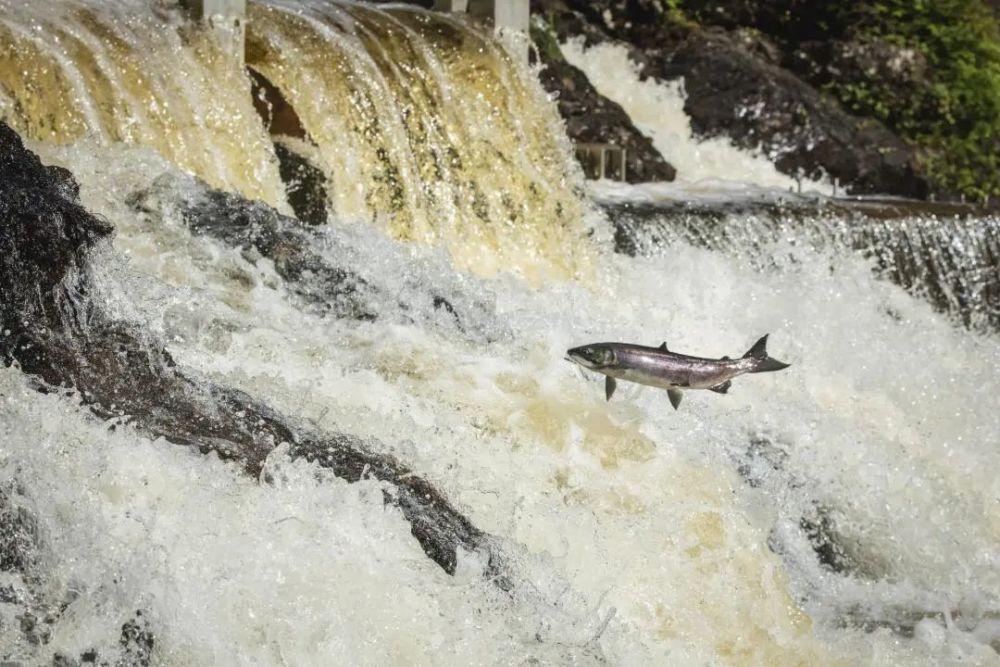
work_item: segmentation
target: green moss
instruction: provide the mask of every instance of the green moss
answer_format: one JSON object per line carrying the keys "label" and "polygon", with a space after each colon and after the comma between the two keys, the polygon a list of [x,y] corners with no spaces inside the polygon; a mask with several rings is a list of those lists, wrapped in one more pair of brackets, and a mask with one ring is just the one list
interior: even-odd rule
{"label": "green moss", "polygon": [[693,17],[688,15],[682,7],[684,0],[664,0],[663,5],[664,16],[668,23],[678,28],[687,29],[697,27],[698,23]]}
{"label": "green moss", "polygon": [[531,40],[544,62],[559,62],[564,60],[559,44],[558,37],[553,24],[553,19],[549,14],[532,14],[529,30]]}

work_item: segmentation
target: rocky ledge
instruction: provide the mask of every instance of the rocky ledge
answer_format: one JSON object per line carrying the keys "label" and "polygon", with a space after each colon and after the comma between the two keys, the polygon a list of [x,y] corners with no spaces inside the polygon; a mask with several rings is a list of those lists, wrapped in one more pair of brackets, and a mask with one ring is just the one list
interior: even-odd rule
{"label": "rocky ledge", "polygon": [[532,36],[537,55],[544,68],[540,71],[540,80],[544,89],[555,96],[559,111],[566,124],[567,135],[575,143],[606,143],[625,149],[625,180],[630,183],[674,181],[676,169],[666,161],[653,145],[651,139],[641,133],[620,105],[600,94],[582,71],[565,60],[560,52],[554,36],[543,23],[532,30]]}

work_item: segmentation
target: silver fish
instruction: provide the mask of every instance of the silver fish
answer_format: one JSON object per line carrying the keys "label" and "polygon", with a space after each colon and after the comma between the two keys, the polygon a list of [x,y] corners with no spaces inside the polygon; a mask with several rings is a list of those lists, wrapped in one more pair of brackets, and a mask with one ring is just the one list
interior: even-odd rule
{"label": "silver fish", "polygon": [[624,380],[666,389],[672,406],[677,409],[682,399],[682,390],[704,389],[725,394],[731,385],[731,380],[739,375],[782,370],[790,365],[771,358],[767,355],[766,346],[768,335],[764,335],[739,359],[724,358],[713,359],[690,356],[669,351],[666,342],[656,348],[626,343],[597,343],[573,348],[567,351],[568,360],[605,375],[606,400],[610,400],[616,388],[616,379]]}

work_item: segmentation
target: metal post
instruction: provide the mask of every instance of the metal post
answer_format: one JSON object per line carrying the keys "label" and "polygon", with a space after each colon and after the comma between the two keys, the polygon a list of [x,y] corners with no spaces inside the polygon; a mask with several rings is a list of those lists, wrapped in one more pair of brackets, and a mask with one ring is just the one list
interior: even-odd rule
{"label": "metal post", "polygon": [[463,12],[492,22],[495,28],[504,31],[516,31],[522,33],[521,39],[515,38],[515,43],[522,47],[518,54],[526,63],[528,56],[528,36],[530,17],[530,11],[529,0],[434,0],[433,9],[438,11],[457,12]]}
{"label": "metal post", "polygon": [[233,55],[237,57],[242,65],[244,61],[245,41],[246,0],[181,0],[182,4],[192,15],[197,20],[202,21],[218,32],[230,45]]}
{"label": "metal post", "polygon": [[577,143],[575,146],[577,158],[583,169],[585,177],[589,180],[610,179],[620,181],[626,181],[626,149],[611,144],[597,143]]}
{"label": "metal post", "polygon": [[448,12],[459,12],[464,13],[468,11],[469,0],[434,0],[433,8],[435,11]]}

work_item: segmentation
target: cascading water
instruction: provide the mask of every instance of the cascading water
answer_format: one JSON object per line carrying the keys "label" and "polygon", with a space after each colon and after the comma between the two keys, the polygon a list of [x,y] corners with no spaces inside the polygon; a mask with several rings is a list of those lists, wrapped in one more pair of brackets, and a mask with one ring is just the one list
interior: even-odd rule
{"label": "cascading water", "polygon": [[343,218],[366,218],[401,240],[440,243],[451,250],[457,266],[484,275],[513,270],[532,279],[572,275],[587,271],[588,254],[583,244],[582,205],[571,186],[572,172],[565,157],[568,149],[553,108],[546,104],[538,82],[522,67],[513,67],[505,48],[473,25],[447,16],[402,7],[386,12],[361,5],[277,0],[272,3],[251,5],[246,63],[273,83],[296,110],[330,184],[334,210]]}
{"label": "cascading water", "polygon": [[193,28],[177,9],[131,0],[108,3],[95,0],[43,3],[3,0],[0,4],[0,116],[25,135],[43,141],[66,143],[90,136],[104,142],[125,142],[150,146],[181,167],[192,171],[211,183],[277,205],[285,199],[271,145],[252,106],[249,82],[236,59],[227,56],[224,46],[210,34]]}
{"label": "cascading water", "polygon": [[744,187],[748,185],[829,193],[832,189],[829,184],[807,180],[799,180],[778,172],[773,162],[778,156],[761,155],[738,149],[725,136],[698,141],[694,139],[690,120],[684,112],[684,82],[680,80],[664,82],[649,78],[641,79],[638,66],[631,61],[625,46],[607,43],[586,48],[582,39],[575,39],[561,45],[562,52],[569,62],[586,73],[587,77],[602,94],[622,105],[638,128],[652,139],[655,146],[677,169],[677,181],[686,184],[707,183],[714,187]]}
{"label": "cascading water", "polygon": [[[577,199],[561,138],[522,140],[547,157],[547,166],[521,166],[513,137],[528,137],[552,119],[552,111],[503,55],[489,57],[497,87],[525,86],[525,107],[515,112],[494,100],[496,135],[447,116],[453,105],[436,97],[481,48],[500,48],[450,19],[352,5],[256,4],[251,11],[251,64],[277,86],[297,109],[328,175],[339,215],[317,232],[308,250],[332,263],[351,266],[373,293],[362,321],[325,316],[300,295],[323,292],[290,284],[274,260],[195,232],[180,212],[203,186],[178,173],[174,161],[216,185],[243,190],[155,143],[84,131],[72,144],[41,136],[6,106],[44,162],[69,167],[80,181],[82,203],[115,225],[115,245],[94,257],[95,299],[107,310],[167,341],[180,367],[245,392],[318,429],[353,433],[381,446],[431,481],[479,527],[523,547],[513,567],[529,585],[509,595],[488,586],[471,554],[451,577],[428,559],[376,481],[349,484],[278,451],[268,457],[265,485],[243,475],[236,465],[149,437],[124,420],[110,427],[80,408],[72,391],[40,392],[17,368],[0,369],[0,545],[24,557],[0,559],[0,659],[50,663],[95,652],[98,660],[188,664],[995,664],[1000,639],[1000,344],[990,326],[967,328],[873,271],[906,239],[919,240],[948,261],[926,266],[963,280],[937,282],[984,296],[955,311],[982,325],[996,312],[987,267],[996,267],[994,221],[969,219],[967,236],[956,235],[951,221],[906,222],[911,235],[885,237],[889,223],[856,228],[840,213],[799,211],[770,221],[746,215],[651,220],[608,206],[619,237],[638,255],[614,254],[612,225],[599,226],[587,245],[554,207],[564,200],[582,212],[589,204]],[[741,353],[761,334],[771,332],[771,352],[794,366],[782,373],[739,378],[728,395],[691,394],[676,413],[662,392],[624,384],[606,404],[599,380],[562,361],[564,349],[590,340],[668,341],[672,349],[721,357]],[[501,209],[471,218],[458,204],[443,226],[430,226],[441,201],[454,202],[455,193],[507,194],[537,220]],[[594,258],[588,279],[534,284],[511,275],[476,277],[461,269],[502,267],[523,251],[526,279],[574,266],[577,257]],[[51,44],[61,16],[77,3],[35,10],[36,19],[7,6],[0,22],[22,25],[36,44]],[[73,54],[46,72],[4,79],[4,97],[24,106],[58,72],[70,72]],[[421,174],[447,140],[461,156],[433,197],[419,187]],[[352,225],[352,219],[386,203],[385,165],[399,165],[397,218]],[[357,108],[343,109],[327,76],[356,79]],[[242,174],[270,164],[270,151],[247,152]],[[492,150],[512,166],[491,182],[486,156]],[[308,90],[332,104],[329,121],[308,107]],[[461,235],[505,225],[487,244]],[[72,115],[79,102],[71,94],[49,113]],[[446,295],[463,327],[429,295]],[[451,252],[399,240],[438,241]]]}
{"label": "cascading water", "polygon": [[778,195],[764,201],[729,201],[730,211],[718,201],[692,205],[677,199],[670,201],[635,194],[634,188],[605,187],[599,196],[615,223],[617,248],[627,253],[659,254],[679,243],[716,250],[741,259],[761,269],[795,260],[795,253],[773,256],[766,249],[783,240],[815,249],[853,249],[872,261],[875,274],[889,279],[974,329],[993,332],[1000,328],[1000,221],[994,216],[940,215],[911,206],[908,213],[905,203],[889,201],[813,200]]}
{"label": "cascading water", "polygon": [[[403,6],[387,12],[352,3],[276,2],[250,4],[245,64],[268,79],[291,104],[316,150],[309,153],[326,175],[334,211],[341,219],[369,219],[398,239],[445,245],[460,267],[485,275],[510,270],[533,280],[585,274],[589,269],[584,206],[573,190],[574,172],[557,116],[529,71],[512,65],[505,48],[471,23]],[[102,140],[146,145],[213,184],[277,205],[284,201],[274,153],[251,102],[250,81],[220,40],[192,27],[177,7],[132,0],[110,4],[93,0],[38,4],[9,1],[0,6],[4,49],[0,54],[0,114],[33,139],[67,142],[90,134]]]}

